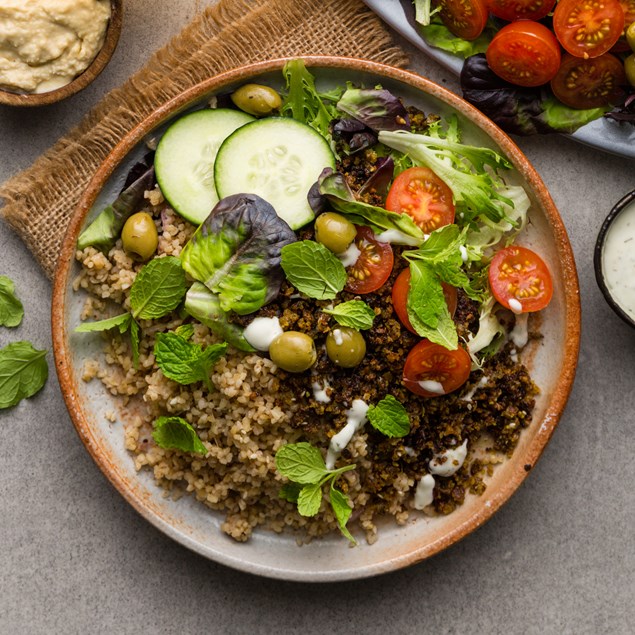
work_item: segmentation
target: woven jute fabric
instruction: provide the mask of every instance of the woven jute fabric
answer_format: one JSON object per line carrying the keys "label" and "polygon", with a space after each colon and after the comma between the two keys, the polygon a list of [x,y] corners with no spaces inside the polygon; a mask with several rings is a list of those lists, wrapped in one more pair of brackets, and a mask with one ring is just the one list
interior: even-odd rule
{"label": "woven jute fabric", "polygon": [[358,0],[222,0],[204,11],[166,46],[154,54],[147,64],[119,88],[112,91],[84,117],[80,123],[28,168],[0,186],[0,197],[5,201],[0,213],[24,241],[49,277],[53,277],[60,248],[69,220],[84,189],[97,168],[121,138],[155,109],[188,88],[221,72],[252,62],[281,57],[320,54],[363,58],[399,66],[408,63],[404,53],[395,45],[378,19]]}

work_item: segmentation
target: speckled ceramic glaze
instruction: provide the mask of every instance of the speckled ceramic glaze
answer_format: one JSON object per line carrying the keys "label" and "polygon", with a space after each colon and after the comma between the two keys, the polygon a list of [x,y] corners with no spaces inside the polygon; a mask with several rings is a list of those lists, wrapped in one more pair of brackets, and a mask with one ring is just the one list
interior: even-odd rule
{"label": "speckled ceramic glaze", "polygon": [[87,68],[71,82],[55,90],[42,93],[34,93],[22,94],[0,89],[0,104],[12,106],[32,107],[52,104],[67,98],[79,92],[85,88],[97,78],[109,62],[116,48],[121,33],[123,13],[123,0],[111,0],[111,15],[106,32],[103,46]]}
{"label": "speckled ceramic glaze", "polygon": [[572,387],[578,354],[580,319],[577,276],[573,256],[564,226],[542,180],[512,141],[474,108],[450,92],[416,74],[361,60],[313,57],[305,59],[323,89],[350,81],[372,85],[379,83],[425,111],[444,115],[457,114],[468,142],[497,148],[511,160],[517,170],[509,180],[524,185],[532,201],[531,222],[521,242],[538,250],[551,268],[555,289],[553,301],[541,315],[543,339],[523,356],[541,390],[531,426],[524,432],[512,458],[498,467],[481,497],[468,496],[464,505],[449,516],[433,518],[414,513],[406,525],[398,528],[389,518],[380,524],[378,543],[372,546],[362,543],[354,549],[337,534],[299,548],[293,536],[257,531],[248,544],[236,543],[220,531],[222,516],[186,497],[176,502],[163,497],[163,491],[154,484],[150,471],[135,472],[132,457],[124,448],[122,423],[109,423],[105,414],[117,408],[117,403],[97,380],[86,384],[81,379],[82,362],[102,347],[99,336],[72,333],[77,325],[84,297],[72,291],[71,284],[79,269],[73,258],[77,236],[85,224],[92,220],[105,203],[115,197],[131,164],[145,152],[144,137],[159,134],[172,117],[220,92],[224,92],[251,80],[280,87],[283,59],[240,68],[204,82],[160,108],[122,140],[94,176],[79,205],[66,235],[55,281],[52,320],[56,366],[66,404],[82,441],[109,480],[144,517],[177,541],[204,556],[233,567],[269,577],[308,581],[329,581],[366,577],[408,566],[441,551],[484,523],[516,490],[534,466],[556,426]]}

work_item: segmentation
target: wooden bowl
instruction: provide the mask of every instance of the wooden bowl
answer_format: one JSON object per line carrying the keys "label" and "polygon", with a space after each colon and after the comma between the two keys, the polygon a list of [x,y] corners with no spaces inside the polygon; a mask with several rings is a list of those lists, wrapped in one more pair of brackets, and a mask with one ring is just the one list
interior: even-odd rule
{"label": "wooden bowl", "polygon": [[69,83],[57,89],[42,93],[18,93],[0,89],[0,104],[12,106],[34,107],[52,104],[67,98],[86,88],[103,70],[111,59],[118,42],[122,28],[123,0],[111,0],[111,16],[107,28],[103,45],[97,55],[86,69]]}
{"label": "wooden bowl", "polygon": [[[379,522],[379,540],[373,545],[362,544],[352,549],[340,535],[331,535],[299,548],[292,533],[281,535],[258,529],[248,543],[236,543],[220,531],[224,517],[188,496],[176,501],[166,498],[149,471],[135,472],[133,459],[125,448],[123,425],[109,422],[118,403],[99,382],[82,381],[83,363],[104,351],[102,338],[74,332],[86,297],[71,288],[80,266],[74,259],[79,232],[118,194],[129,168],[148,151],[143,139],[161,134],[170,120],[192,107],[207,103],[213,95],[226,93],[247,82],[265,83],[278,88],[283,85],[281,70],[286,60],[275,60],[249,65],[205,80],[159,108],[122,139],[99,168],[88,185],[69,226],[59,258],[52,300],[52,329],[56,367],[63,396],[81,440],[108,479],[141,515],[179,543],[206,557],[232,567],[273,578],[316,582],[368,577],[416,563],[457,542],[489,519],[510,497],[530,473],[554,431],[573,385],[580,337],[579,289],[573,254],[562,220],[541,178],[512,140],[475,108],[450,91],[414,73],[358,59],[331,57],[308,57],[304,59],[322,90],[345,85],[346,79],[369,86],[380,84],[426,112],[458,116],[467,143],[495,148],[508,157],[515,169],[508,182],[525,186],[532,205],[528,227],[521,242],[538,250],[552,272],[555,293],[550,305],[539,314],[542,338],[520,356],[540,389],[530,427],[524,430],[513,456],[496,467],[482,496],[467,495],[464,504],[448,516],[428,517],[416,514],[402,527],[387,518]],[[119,410],[118,420],[123,423],[132,413]],[[521,520],[530,527],[535,517]]]}

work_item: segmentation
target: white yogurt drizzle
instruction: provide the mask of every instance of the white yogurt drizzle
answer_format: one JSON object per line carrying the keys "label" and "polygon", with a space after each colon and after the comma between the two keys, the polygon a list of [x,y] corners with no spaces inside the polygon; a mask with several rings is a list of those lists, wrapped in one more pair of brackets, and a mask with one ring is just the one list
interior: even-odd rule
{"label": "white yogurt drizzle", "polygon": [[515,298],[511,298],[508,302],[510,309],[516,314],[521,314],[523,308],[521,302]]}
{"label": "white yogurt drizzle", "polygon": [[453,475],[462,467],[467,455],[467,438],[460,447],[452,449],[447,449],[440,453],[435,455],[429,464],[429,470],[431,474],[437,475],[443,477],[448,477]]}
{"label": "white yogurt drizzle", "polygon": [[468,254],[467,249],[464,245],[460,245],[459,248],[461,255],[462,261],[467,263],[468,259]]}
{"label": "white yogurt drizzle", "polygon": [[375,240],[379,242],[404,245],[409,246],[416,246],[420,245],[421,241],[420,239],[410,236],[396,229],[390,229],[374,236]]}
{"label": "white yogurt drizzle", "polygon": [[369,407],[362,399],[356,399],[352,402],[352,406],[347,412],[347,423],[338,433],[331,438],[326,458],[326,465],[327,469],[333,469],[337,460],[352,438],[357,431],[362,428],[367,419],[366,415]]}
{"label": "white yogurt drizzle", "polygon": [[326,391],[331,387],[326,380],[323,387],[317,382],[313,382],[312,386],[314,398],[317,402],[322,403],[330,403],[331,399]]}
{"label": "white yogurt drizzle", "polygon": [[432,393],[436,394],[441,395],[445,394],[445,391],[441,383],[433,380],[424,380],[417,383],[425,390]]}
{"label": "white yogurt drizzle", "polygon": [[268,351],[270,345],[274,339],[283,333],[278,317],[257,317],[243,330],[243,335],[249,344],[259,351]]}
{"label": "white yogurt drizzle", "polygon": [[344,251],[336,255],[337,257],[345,268],[353,266],[357,261],[361,253],[360,249],[357,246],[354,241],[353,241],[349,247]]}
{"label": "white yogurt drizzle", "polygon": [[484,387],[488,382],[488,376],[483,376],[467,393],[459,398],[462,400],[468,402],[472,402],[474,395],[478,389]]}
{"label": "white yogurt drizzle", "polygon": [[430,473],[421,478],[416,487],[414,498],[414,507],[418,510],[422,510],[433,502],[433,492],[435,485],[435,479]]}
{"label": "white yogurt drizzle", "polygon": [[343,337],[342,333],[340,329],[334,329],[332,332],[333,337],[337,346],[341,346],[343,343]]}
{"label": "white yogurt drizzle", "polygon": [[522,313],[515,316],[515,324],[509,336],[514,345],[518,348],[521,349],[528,343],[528,313]]}

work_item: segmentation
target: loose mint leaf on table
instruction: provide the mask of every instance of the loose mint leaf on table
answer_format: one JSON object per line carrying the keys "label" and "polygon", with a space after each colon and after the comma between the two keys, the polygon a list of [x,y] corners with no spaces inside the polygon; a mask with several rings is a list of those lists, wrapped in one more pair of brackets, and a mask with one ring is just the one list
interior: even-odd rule
{"label": "loose mint leaf on table", "polygon": [[22,304],[15,294],[15,287],[13,281],[6,276],[0,274],[0,326],[12,327],[16,327],[21,323],[24,313]]}
{"label": "loose mint leaf on table", "polygon": [[375,317],[375,314],[372,308],[364,302],[359,300],[353,300],[339,304],[331,309],[323,309],[324,313],[331,314],[340,325],[360,330],[367,330],[372,328]]}
{"label": "loose mint leaf on table", "polygon": [[300,491],[297,500],[298,513],[303,516],[308,517],[313,517],[318,513],[322,499],[322,486],[321,482],[316,484],[306,484]]}
{"label": "loose mint leaf on table", "polygon": [[349,519],[352,513],[352,509],[346,496],[340,491],[334,487],[334,483],[332,481],[329,495],[331,506],[339,526],[341,533],[350,541],[355,544],[357,544],[357,542],[346,526]]}
{"label": "loose mint leaf on table", "polygon": [[75,332],[96,332],[108,330],[114,328],[118,328],[120,333],[123,334],[129,329],[132,318],[131,313],[125,313],[123,314],[99,321],[87,322],[81,324],[75,328]]}
{"label": "loose mint leaf on table", "polygon": [[130,302],[132,309],[132,314],[135,319],[156,319],[164,316],[177,308],[186,292],[187,288],[185,273],[181,265],[181,261],[175,257],[169,256],[152,260],[139,271],[130,291]]}
{"label": "loose mint leaf on table", "polygon": [[324,460],[319,450],[306,441],[294,444],[288,444],[279,449],[276,454],[275,459],[276,466],[279,472],[294,482],[304,484],[314,484],[319,482],[322,477],[328,474]]}
{"label": "loose mint leaf on table", "polygon": [[215,344],[204,348],[197,344],[192,343],[175,333],[157,333],[154,351],[155,357],[159,367],[165,376],[181,384],[185,385],[200,381],[204,381],[209,389],[212,389],[209,374],[219,359],[226,353],[227,343]]}
{"label": "loose mint leaf on table", "polygon": [[33,396],[44,386],[48,377],[48,365],[46,359],[47,350],[36,350],[29,341],[18,341],[0,349],[0,408],[8,408],[14,406],[23,399]]}
{"label": "loose mint leaf on table", "polygon": [[367,413],[367,417],[372,426],[380,432],[385,435],[392,438],[400,438],[406,436],[410,431],[410,421],[408,413],[402,404],[393,395],[388,395],[375,406],[370,406]]}
{"label": "loose mint leaf on table", "polygon": [[161,448],[180,450],[184,452],[203,454],[207,454],[207,450],[194,429],[186,420],[180,417],[174,416],[168,417],[164,416],[158,418],[154,423],[154,429],[152,435],[155,441]]}
{"label": "loose mint leaf on table", "polygon": [[312,298],[321,300],[334,298],[345,286],[347,278],[346,270],[338,258],[324,246],[314,241],[305,240],[287,245],[281,249],[282,258],[281,264],[288,281],[299,291]]}

